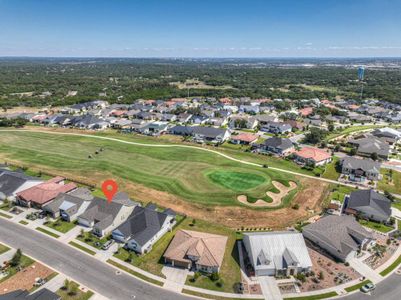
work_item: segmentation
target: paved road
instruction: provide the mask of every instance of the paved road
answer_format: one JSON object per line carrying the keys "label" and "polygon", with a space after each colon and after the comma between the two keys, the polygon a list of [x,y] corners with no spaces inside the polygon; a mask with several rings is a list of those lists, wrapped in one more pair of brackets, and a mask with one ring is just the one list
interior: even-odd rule
{"label": "paved road", "polygon": [[347,300],[401,300],[401,276],[394,274],[388,278],[378,284],[375,290],[370,295],[359,292],[355,294],[345,297],[340,299]]}
{"label": "paved road", "polygon": [[188,300],[193,298],[184,296],[143,282],[123,273],[119,275],[116,274],[116,270],[112,267],[77,250],[42,234],[26,228],[19,224],[15,224],[10,221],[0,218],[0,242],[3,242],[15,248],[21,248],[23,252],[71,278],[81,283],[90,289],[110,299],[128,299],[151,300],[161,299],[166,300]]}

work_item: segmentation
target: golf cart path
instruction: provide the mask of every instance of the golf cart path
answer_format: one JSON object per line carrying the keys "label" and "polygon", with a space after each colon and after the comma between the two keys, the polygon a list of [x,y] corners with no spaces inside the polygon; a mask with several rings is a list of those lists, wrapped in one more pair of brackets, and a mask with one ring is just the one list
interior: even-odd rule
{"label": "golf cart path", "polygon": [[[94,135],[86,134],[73,133],[50,131],[41,130],[21,129],[2,129],[0,132],[30,132],[47,134],[64,135],[76,136],[90,138],[94,139],[105,140],[131,145],[147,147],[164,148],[186,148],[213,153],[217,155],[225,158],[242,164],[249,165],[257,167],[264,168],[264,165],[243,160],[232,157],[228,155],[215,150],[208,149],[195,146],[187,145],[177,145],[155,144],[150,144],[127,141],[115,138]],[[269,165],[268,169],[303,177],[321,181],[329,183],[337,184],[345,186],[355,187],[355,185],[344,183],[334,180],[313,176],[284,169],[275,167],[270,167]]]}

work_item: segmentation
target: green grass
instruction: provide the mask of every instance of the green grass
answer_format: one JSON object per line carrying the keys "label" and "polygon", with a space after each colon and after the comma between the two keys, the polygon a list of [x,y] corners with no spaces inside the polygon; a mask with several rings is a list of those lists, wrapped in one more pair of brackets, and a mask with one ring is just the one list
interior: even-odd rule
{"label": "green grass", "polygon": [[23,225],[27,225],[30,223],[24,220],[22,220],[18,222]]}
{"label": "green grass", "polygon": [[401,194],[401,172],[396,171],[382,168],[381,173],[383,176],[382,180],[379,181],[377,187],[379,190],[386,191],[396,194]]}
{"label": "green grass", "polygon": [[350,194],[351,193],[357,189],[351,187],[339,185],[333,185],[333,186],[330,193],[329,194],[329,200],[337,200],[341,202],[341,203],[345,201],[344,200],[345,196]]}
{"label": "green grass", "polygon": [[[80,233],[77,238],[77,239],[91,246],[100,250],[101,250],[102,245],[112,238],[111,237],[111,235],[100,238],[94,235],[90,232],[84,232],[84,234],[82,237]],[[101,245],[96,245],[98,243]]]}
{"label": "green grass", "polygon": [[348,135],[356,132],[365,130],[378,128],[385,127],[384,125],[357,125],[355,126],[351,126],[340,131],[333,133],[329,134],[326,138],[327,142],[328,141],[343,135]]}
{"label": "green grass", "polygon": [[[34,132],[0,132],[0,158],[11,162],[15,162],[34,170],[51,171],[73,178],[86,178],[92,182],[97,184],[110,177],[140,184],[153,189],[170,193],[188,201],[204,205],[242,206],[236,198],[239,193],[245,192],[253,197],[261,197],[271,186],[271,180],[296,180],[292,175],[260,167],[242,164],[217,155],[217,154],[191,148],[173,147],[151,147],[132,145],[106,140],[100,140],[88,137],[58,135]],[[230,149],[210,147],[210,149],[250,162],[272,166],[307,174],[313,173],[302,169],[291,161]],[[245,174],[251,179],[258,181],[262,176],[265,180],[256,187],[250,188],[250,183],[243,185],[248,190],[232,189],[233,183],[228,187],[220,184],[216,184],[206,175],[211,173],[220,171]],[[133,135],[125,135],[113,133],[98,133],[96,135],[149,144],[177,145],[169,141]],[[93,153],[101,147],[106,150],[97,155]],[[120,186],[124,185],[125,181],[120,181]],[[94,158],[87,158],[90,153]]]}
{"label": "green grass", "polygon": [[390,266],[381,272],[380,273],[381,276],[385,276],[392,272],[395,269],[401,264],[401,254]]}
{"label": "green grass", "polygon": [[283,298],[286,300],[316,300],[329,298],[334,297],[339,295],[334,291],[332,292],[330,292],[322,294],[307,296]]}
{"label": "green grass", "polygon": [[2,244],[0,244],[0,255],[10,250],[10,248]]}
{"label": "green grass", "polygon": [[5,214],[1,212],[0,211],[0,216],[8,219],[14,218],[13,217],[7,214]]}
{"label": "green grass", "polygon": [[354,292],[352,291],[358,290],[363,286],[369,283],[371,283],[371,281],[370,280],[366,280],[364,281],[359,283],[355,285],[345,288],[345,291],[350,292]]}
{"label": "green grass", "polygon": [[[24,255],[22,255],[21,260],[19,266],[23,268],[25,268],[29,266],[35,262],[35,261],[28,257]],[[17,269],[17,267],[10,267],[8,268],[7,269],[8,274],[7,276],[0,279],[0,283],[6,280],[14,275],[18,272]]]}
{"label": "green grass", "polygon": [[401,212],[401,200],[397,199],[396,201],[392,202],[392,207],[399,209]]}
{"label": "green grass", "polygon": [[140,278],[143,280],[147,281],[156,285],[163,286],[163,283],[152,278],[150,278],[140,273],[136,272],[133,270],[114,261],[109,259],[107,262],[108,263],[122,270],[131,274],[136,277]]}
{"label": "green grass", "polygon": [[322,175],[323,178],[331,179],[332,180],[336,180],[339,178],[340,174],[340,172],[338,172],[338,168],[337,163],[338,165],[339,158],[335,157],[333,157],[333,161],[325,166],[325,170]]}
{"label": "green grass", "polygon": [[371,221],[365,220],[359,220],[359,223],[362,225],[367,227],[378,231],[384,233],[386,233],[394,229],[394,228],[383,224]]}
{"label": "green grass", "polygon": [[[187,284],[203,288],[211,288],[218,291],[230,292],[234,292],[233,289],[234,284],[240,281],[240,274],[238,262],[237,251],[235,246],[237,237],[236,232],[228,228],[208,222],[197,220],[194,225],[191,218],[185,218],[178,226],[174,227],[173,231],[166,234],[154,245],[152,250],[148,253],[140,256],[135,255],[131,264],[156,275],[165,277],[160,273],[164,265],[164,260],[162,256],[173,238],[178,229],[183,229],[200,231],[228,236],[225,255],[220,272],[220,276],[224,282],[224,286],[221,288],[216,287],[214,283],[212,287],[208,281],[209,279],[204,280],[200,278],[194,283],[190,282]],[[119,249],[119,253],[114,255],[117,258],[126,261],[129,255],[128,251],[123,248]]]}
{"label": "green grass", "polygon": [[39,227],[37,227],[36,230],[46,234],[55,238],[59,238],[60,236],[43,228]]}
{"label": "green grass", "polygon": [[207,174],[208,178],[215,183],[234,191],[239,192],[248,190],[256,187],[266,182],[266,179],[262,176],[250,173],[242,173],[222,170],[218,170]]}
{"label": "green grass", "polygon": [[45,223],[45,226],[49,227],[62,233],[66,233],[72,229],[76,226],[76,224],[72,222],[67,222],[61,219],[59,219],[53,222],[48,221],[50,222]]}
{"label": "green grass", "polygon": [[97,253],[93,251],[92,250],[85,247],[73,241],[70,241],[69,244],[89,254],[93,256]]}
{"label": "green grass", "polygon": [[[77,289],[77,291],[78,291],[76,295],[71,295],[68,290],[63,290],[65,289],[61,288],[55,293],[60,296],[62,300],[86,300],[90,299],[93,295],[94,294],[92,291],[82,292],[81,290]],[[70,281],[70,290],[72,286],[79,287],[79,284],[76,283],[72,281]]]}

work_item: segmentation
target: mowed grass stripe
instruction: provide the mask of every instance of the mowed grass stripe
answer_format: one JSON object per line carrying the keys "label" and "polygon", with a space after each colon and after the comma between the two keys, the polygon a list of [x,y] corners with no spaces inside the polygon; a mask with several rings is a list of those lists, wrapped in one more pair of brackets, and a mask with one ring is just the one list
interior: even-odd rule
{"label": "mowed grass stripe", "polygon": [[[236,199],[237,193],[247,192],[252,193],[253,198],[265,196],[265,192],[270,189],[272,180],[294,180],[292,175],[248,165],[242,165],[237,162],[220,157],[216,154],[187,148],[162,148],[131,145],[105,140],[97,140],[84,137],[27,132],[0,132],[0,154],[3,158],[19,162],[24,165],[51,170],[77,177],[93,179],[94,174],[104,174],[104,176],[113,176],[144,185],[144,186],[176,195],[187,201],[210,205],[240,205]],[[229,186],[217,185],[204,175],[213,171],[223,171],[229,169],[251,177],[264,176],[265,182],[250,189],[248,184],[242,183],[240,178]],[[93,153],[102,146],[105,150],[97,155]],[[233,190],[233,185],[242,185]],[[87,158],[90,153],[94,157],[91,159]],[[2,143],[5,139],[8,143]]]}

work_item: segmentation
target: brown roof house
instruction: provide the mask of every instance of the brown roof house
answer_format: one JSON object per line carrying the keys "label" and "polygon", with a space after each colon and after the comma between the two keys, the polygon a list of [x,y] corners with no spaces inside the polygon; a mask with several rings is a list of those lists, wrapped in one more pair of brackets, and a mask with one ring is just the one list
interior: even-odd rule
{"label": "brown roof house", "polygon": [[39,208],[53,200],[61,193],[67,193],[72,191],[76,189],[77,185],[74,183],[64,183],[65,178],[57,176],[47,181],[29,188],[18,193],[17,194],[17,203],[22,206],[34,207]]}
{"label": "brown roof house", "polygon": [[179,230],[167,249],[164,255],[165,262],[174,266],[186,268],[209,273],[219,272],[224,256],[227,241],[228,237],[224,236],[218,235],[195,231],[183,230]]}

